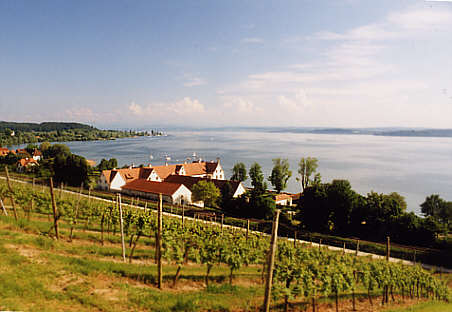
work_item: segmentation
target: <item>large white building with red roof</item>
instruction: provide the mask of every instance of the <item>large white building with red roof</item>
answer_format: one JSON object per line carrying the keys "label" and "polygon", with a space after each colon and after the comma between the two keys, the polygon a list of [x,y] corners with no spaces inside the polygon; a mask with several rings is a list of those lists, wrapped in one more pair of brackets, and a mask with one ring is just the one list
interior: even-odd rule
{"label": "large white building with red roof", "polygon": [[[189,163],[158,166],[138,167],[107,170],[103,170],[98,180],[98,188],[103,190],[116,191],[147,198],[153,197],[156,194],[162,193],[167,201],[174,203],[180,203],[182,197],[185,203],[191,203],[191,185],[187,186],[188,181],[177,181],[171,182],[166,180],[171,177],[178,176],[182,177],[203,178],[215,181],[225,181],[225,175],[223,170],[219,161],[214,162],[198,161]],[[174,188],[177,184],[177,189]]]}

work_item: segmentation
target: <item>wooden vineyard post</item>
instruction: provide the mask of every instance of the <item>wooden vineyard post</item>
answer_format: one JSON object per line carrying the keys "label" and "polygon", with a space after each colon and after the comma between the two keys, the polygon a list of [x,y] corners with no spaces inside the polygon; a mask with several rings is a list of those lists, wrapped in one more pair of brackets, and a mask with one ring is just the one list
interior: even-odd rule
{"label": "wooden vineyard post", "polygon": [[156,249],[158,264],[157,262],[158,270],[158,289],[162,289],[163,274],[162,269],[162,216],[163,205],[162,200],[162,194],[159,194],[158,216],[157,225],[158,229],[157,238],[157,251]]}
{"label": "wooden vineyard post", "polygon": [[183,203],[182,206],[182,228],[184,228],[184,223],[185,219],[184,221],[185,207],[185,203]]}
{"label": "wooden vineyard post", "polygon": [[14,216],[16,221],[18,220],[17,211],[15,205],[14,197],[13,192],[12,186],[10,180],[8,169],[7,165],[6,167],[5,165],[5,170],[7,181],[8,188],[11,194],[10,197],[11,203],[13,208]]}
{"label": "wooden vineyard post", "polygon": [[346,247],[346,243],[344,241],[343,243],[343,254],[345,254]]}
{"label": "wooden vineyard post", "polygon": [[3,212],[7,217],[8,215],[8,214],[3,202],[2,198],[0,198],[0,204],[2,208]]}
{"label": "wooden vineyard post", "polygon": [[294,248],[298,247],[297,246],[297,231],[294,231]]}
{"label": "wooden vineyard post", "polygon": [[358,256],[359,250],[359,245],[360,241],[358,238],[356,248],[356,256]]}
{"label": "wooden vineyard post", "polygon": [[390,255],[390,238],[391,237],[387,236],[386,249],[386,261],[389,261]]}
{"label": "wooden vineyard post", "polygon": [[35,190],[34,192],[35,188],[35,177],[33,177],[32,182],[32,191],[31,206],[28,212],[28,220],[30,220],[30,215],[34,210],[34,202]]}
{"label": "wooden vineyard post", "polygon": [[73,231],[75,226],[77,223],[78,213],[81,199],[81,195],[83,187],[83,181],[80,186],[80,190],[77,202],[75,208],[74,216],[73,217],[73,221],[71,226],[70,233],[69,241],[72,242],[73,235]]}
{"label": "wooden vineyard post", "polygon": [[272,283],[273,275],[274,263],[277,245],[277,238],[278,226],[280,210],[277,210],[276,213],[272,228],[272,232],[270,248],[268,256],[268,261],[266,281],[265,289],[264,304],[264,308],[263,306],[265,312],[270,312],[270,303]]}
{"label": "wooden vineyard post", "polygon": [[221,217],[221,234],[223,234],[223,230],[224,220],[224,214],[222,214]]}
{"label": "wooden vineyard post", "polygon": [[248,240],[249,233],[250,223],[249,219],[247,219],[247,223],[246,236],[246,240]]}
{"label": "wooden vineyard post", "polygon": [[322,241],[322,239],[319,239],[319,251],[321,251]]}
{"label": "wooden vineyard post", "polygon": [[58,228],[58,213],[55,198],[54,193],[53,180],[54,179],[50,178],[50,191],[52,204],[54,221],[54,226],[56,238],[57,240],[59,239]]}
{"label": "wooden vineyard post", "polygon": [[124,262],[126,262],[125,247],[124,237],[123,220],[122,207],[121,198],[121,194],[118,194],[118,201],[120,216],[120,227],[121,235],[122,253],[122,257]]}
{"label": "wooden vineyard post", "polygon": [[[390,257],[390,238],[391,237],[387,236],[386,247],[386,261],[390,262],[389,261]],[[388,300],[389,294],[389,287],[387,284],[384,289],[385,293],[384,296],[384,300],[386,304],[388,303],[389,299]]]}

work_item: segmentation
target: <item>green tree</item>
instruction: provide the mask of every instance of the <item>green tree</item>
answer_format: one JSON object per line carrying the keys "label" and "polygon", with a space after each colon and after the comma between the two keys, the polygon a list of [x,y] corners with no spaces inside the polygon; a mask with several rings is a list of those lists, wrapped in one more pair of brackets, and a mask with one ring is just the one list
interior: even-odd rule
{"label": "green tree", "polygon": [[51,143],[47,142],[42,142],[39,147],[40,151],[43,153],[48,150],[51,146]]}
{"label": "green tree", "polygon": [[425,201],[420,205],[421,207],[421,212],[426,216],[431,216],[435,218],[437,218],[442,210],[445,209],[446,203],[438,194],[433,194],[427,197],[426,197]]}
{"label": "green tree", "polygon": [[251,183],[254,189],[254,192],[260,193],[264,193],[265,192],[267,188],[267,184],[264,180],[264,176],[262,172],[261,166],[256,162],[254,162],[251,166],[249,171],[249,175],[251,180]]}
{"label": "green tree", "polygon": [[31,155],[33,155],[35,149],[38,149],[38,145],[33,143],[29,143],[26,147],[25,150]]}
{"label": "green tree", "polygon": [[287,159],[276,158],[272,160],[274,165],[273,170],[272,168],[271,176],[267,178],[271,183],[276,191],[279,193],[284,189],[286,188],[287,182],[290,177],[291,177],[292,173],[289,169],[289,163]]}
{"label": "green tree", "polygon": [[[297,182],[298,180],[300,184],[303,192],[311,183],[316,182],[320,182],[320,176],[319,174],[315,174],[318,167],[318,160],[315,158],[311,157],[303,158],[305,157],[301,158],[298,165],[299,165],[298,171],[299,177],[297,177]],[[312,175],[314,175],[314,179],[310,179]]]}
{"label": "green tree", "polygon": [[334,231],[339,234],[346,234],[350,231],[350,227],[352,212],[356,207],[358,200],[359,195],[352,189],[349,181],[345,180],[333,180],[331,184],[328,185],[327,192],[329,209],[332,214],[330,219],[332,222]]}
{"label": "green tree", "polygon": [[296,218],[302,222],[300,224],[303,230],[327,233],[331,230],[331,208],[328,202],[328,184],[318,184],[306,188],[298,204]]}
{"label": "green tree", "polygon": [[203,201],[205,206],[210,207],[217,207],[217,202],[221,195],[220,191],[212,181],[201,180],[193,186],[192,191],[192,201],[195,202],[199,201]]}
{"label": "green tree", "polygon": [[110,160],[109,158],[108,165],[108,169],[110,169],[110,170],[118,167],[118,163],[116,158],[111,158]]}
{"label": "green tree", "polygon": [[236,163],[232,169],[233,175],[232,173],[231,180],[243,182],[243,181],[247,180],[247,171],[244,163],[240,162],[238,163]]}

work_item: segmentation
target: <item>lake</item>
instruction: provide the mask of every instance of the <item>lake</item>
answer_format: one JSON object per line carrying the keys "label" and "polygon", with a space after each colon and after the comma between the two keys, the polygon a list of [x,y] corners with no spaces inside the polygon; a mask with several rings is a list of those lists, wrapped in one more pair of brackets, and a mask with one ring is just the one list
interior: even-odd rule
{"label": "lake", "polygon": [[[231,174],[231,169],[236,162],[244,162],[248,168],[255,160],[262,166],[265,176],[269,176],[272,168],[272,158],[288,158],[292,172],[286,191],[299,193],[300,187],[295,178],[298,170],[298,162],[301,157],[316,157],[319,161],[318,171],[322,176],[322,180],[328,182],[334,179],[346,179],[350,181],[354,190],[364,195],[372,190],[382,193],[398,192],[406,198],[409,211],[420,213],[420,205],[428,195],[435,193],[447,200],[452,200],[452,138],[391,137],[367,135],[342,135],[298,133],[276,133],[254,130],[198,130],[177,130],[168,132],[168,136],[130,138],[111,141],[67,142],[73,153],[98,161],[104,158],[116,158],[120,166],[127,164],[147,164],[164,165],[166,156],[172,157],[169,163],[182,162],[194,153],[203,159],[215,160],[218,156],[228,178]],[[249,185],[249,179],[245,184]]]}

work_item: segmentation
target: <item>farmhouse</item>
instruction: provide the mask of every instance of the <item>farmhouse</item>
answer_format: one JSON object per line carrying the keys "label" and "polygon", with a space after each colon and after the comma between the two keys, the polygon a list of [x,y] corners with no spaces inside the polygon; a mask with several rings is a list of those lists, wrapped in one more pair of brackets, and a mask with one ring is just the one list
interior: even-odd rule
{"label": "farmhouse", "polygon": [[274,195],[275,202],[277,205],[292,206],[292,196],[291,194],[281,193],[282,194],[278,194]]}
{"label": "farmhouse", "polygon": [[98,189],[107,190],[120,191],[122,186],[135,180],[140,179],[157,182],[162,182],[171,175],[176,175],[225,180],[224,172],[218,159],[217,162],[198,162],[179,164],[157,166],[153,167],[153,166],[138,168],[129,168],[108,170],[104,170],[98,180]]}
{"label": "farmhouse", "polygon": [[188,189],[192,190],[193,186],[200,181],[209,181],[214,183],[217,188],[221,191],[226,187],[226,184],[229,184],[234,198],[242,195],[246,191],[244,187],[240,181],[233,181],[213,179],[204,178],[198,177],[185,176],[173,175],[169,175],[165,180],[165,182],[178,183],[185,185]]}
{"label": "farmhouse", "polygon": [[22,158],[24,159],[20,159],[17,164],[17,171],[19,172],[23,172],[30,168],[38,165],[38,163],[35,159],[31,158]]}
{"label": "farmhouse", "polygon": [[121,192],[128,195],[133,196],[138,196],[144,198],[155,200],[159,199],[159,194],[162,194],[162,200],[174,204],[191,204],[191,191],[187,187],[182,184],[166,182],[156,182],[143,179],[138,179],[123,185]]}

